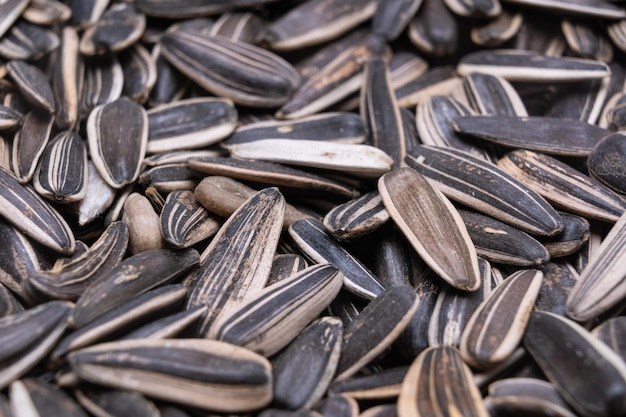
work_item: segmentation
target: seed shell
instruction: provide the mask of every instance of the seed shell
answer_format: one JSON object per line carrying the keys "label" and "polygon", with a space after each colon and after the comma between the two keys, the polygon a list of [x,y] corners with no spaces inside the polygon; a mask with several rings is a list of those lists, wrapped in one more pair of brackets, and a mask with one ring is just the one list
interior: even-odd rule
{"label": "seed shell", "polygon": [[267,23],[260,15],[253,12],[228,12],[223,14],[215,22],[211,28],[211,35],[217,35],[225,37],[233,41],[239,41],[257,45],[262,39],[267,29],[266,27]]}
{"label": "seed shell", "polygon": [[0,39],[0,55],[6,59],[29,60],[36,60],[40,58],[59,47],[60,41],[58,35],[53,31],[30,23],[21,19],[14,23],[10,30]]}
{"label": "seed shell", "polygon": [[78,121],[81,92],[81,84],[83,69],[82,59],[79,53],[79,44],[78,35],[75,29],[71,27],[65,26],[61,33],[61,44],[58,50],[51,80],[55,101],[55,124],[61,130],[72,130]]}
{"label": "seed shell", "polygon": [[92,387],[76,389],[74,395],[83,408],[95,417],[108,417],[127,414],[127,413],[137,417],[160,417],[159,410],[154,403],[138,392],[122,390],[96,388]]}
{"label": "seed shell", "polygon": [[49,141],[54,121],[54,116],[49,114],[33,111],[27,114],[23,120],[21,129],[15,135],[13,139],[11,166],[19,181],[24,184],[30,181],[34,174],[41,156]]}
{"label": "seed shell", "polygon": [[138,43],[119,53],[119,59],[123,74],[123,87],[122,94],[132,99],[141,104],[146,103],[157,78],[157,74],[156,65],[152,56],[145,47]]}
{"label": "seed shell", "polygon": [[327,231],[340,241],[347,241],[352,240],[372,232],[380,227],[389,220],[389,215],[385,209],[380,196],[377,192],[373,191],[363,195],[359,198],[337,206],[328,212],[324,218],[323,224]]}
{"label": "seed shell", "polygon": [[395,40],[410,22],[422,3],[422,0],[389,0],[384,3],[379,2],[372,21],[371,29],[374,34],[383,38],[389,42]]}
{"label": "seed shell", "polygon": [[497,381],[489,385],[489,394],[485,399],[485,403],[491,413],[510,412],[517,413],[521,415],[527,415],[547,413],[556,417],[575,417],[576,415],[566,403],[556,390],[553,385],[548,382],[534,378],[516,377],[518,378],[508,378]]}
{"label": "seed shell", "polygon": [[7,65],[7,71],[24,99],[37,108],[54,114],[55,107],[53,93],[47,76],[40,69],[35,66],[20,60],[12,60]]}
{"label": "seed shell", "polygon": [[219,228],[221,224],[215,217],[210,216],[194,197],[194,193],[188,190],[184,190],[172,192],[168,195],[160,215],[161,232],[165,240],[175,247],[180,248],[189,247],[215,234]]}
{"label": "seed shell", "polygon": [[11,28],[13,24],[20,16],[23,12],[28,6],[29,2],[28,0],[8,0],[0,4],[0,16],[2,16],[2,19],[0,19],[0,38]]}
{"label": "seed shell", "polygon": [[136,10],[134,4],[130,3],[117,3],[112,5],[107,10],[95,24],[87,27],[81,38],[80,45],[80,50],[81,54],[88,56],[119,52],[136,42],[144,32],[146,24],[146,19],[144,15]]}
{"label": "seed shell", "polygon": [[30,378],[13,382],[9,388],[10,399],[14,417],[42,417],[46,415],[62,415],[66,417],[87,417],[87,415],[75,401],[67,394],[52,384],[39,379]]}
{"label": "seed shell", "polygon": [[459,29],[453,13],[445,4],[444,0],[424,0],[414,17],[409,24],[408,31],[409,38],[415,47],[421,51],[429,55],[440,56],[448,56],[454,54],[458,48],[458,35]]}
{"label": "seed shell", "polygon": [[115,55],[111,57],[104,57],[86,60],[84,64],[84,73],[80,101],[80,115],[81,119],[86,118],[93,109],[98,106],[103,104],[110,103],[120,98],[124,84],[124,75],[118,59]]}

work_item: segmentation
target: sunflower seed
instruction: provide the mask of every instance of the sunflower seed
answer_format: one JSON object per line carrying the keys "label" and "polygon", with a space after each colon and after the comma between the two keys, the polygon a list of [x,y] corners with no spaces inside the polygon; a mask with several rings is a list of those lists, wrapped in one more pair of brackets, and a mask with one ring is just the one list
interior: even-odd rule
{"label": "sunflower seed", "polygon": [[553,13],[563,13],[582,16],[580,17],[595,17],[607,19],[621,19],[626,18],[626,11],[614,4],[606,1],[584,0],[576,1],[575,3],[565,0],[503,0],[507,3],[517,4],[523,6],[535,8]]}
{"label": "sunflower seed", "polygon": [[478,389],[472,378],[471,370],[463,361],[456,348],[443,346],[429,348],[421,353],[413,362],[403,382],[397,405],[398,417],[414,417],[428,415],[436,415],[443,412],[449,415],[478,416],[485,417],[489,415]]}
{"label": "sunflower seed", "polygon": [[188,190],[183,190],[170,193],[167,198],[160,216],[161,232],[166,241],[175,247],[182,248],[191,246],[215,234],[219,228],[221,223],[214,217],[210,217],[207,212],[196,200],[193,193]]}
{"label": "sunflower seed", "polygon": [[488,368],[507,359],[518,346],[522,338],[540,288],[543,275],[540,271],[531,269],[517,272],[510,276],[485,299],[471,316],[462,334],[460,345],[460,353],[464,360],[473,367],[480,368]]}
{"label": "sunflower seed", "polygon": [[37,167],[40,158],[49,140],[54,121],[54,116],[49,114],[32,111],[24,117],[21,129],[16,133],[13,140],[11,166],[19,182],[24,184],[31,180]]}
{"label": "sunflower seed", "polygon": [[567,263],[557,263],[551,262],[540,268],[543,273],[543,278],[540,290],[535,303],[536,310],[541,311],[546,311],[565,316],[565,307],[566,301],[571,289],[577,282],[579,275],[573,267]]}
{"label": "sunflower seed", "polygon": [[62,415],[68,417],[87,417],[87,415],[75,401],[67,394],[60,389],[51,384],[38,379],[29,378],[27,379],[19,380],[12,383],[9,389],[10,399],[14,417],[39,417],[47,415]]}
{"label": "sunflower seed", "polygon": [[390,0],[383,3],[378,3],[372,22],[371,29],[374,34],[383,38],[388,42],[395,40],[410,22],[422,3],[422,0]]}
{"label": "sunflower seed", "polygon": [[0,38],[11,28],[13,24],[20,16],[23,12],[28,6],[29,2],[28,0],[8,0],[0,3],[0,16],[2,16],[2,19],[0,19]]}
{"label": "sunflower seed", "polygon": [[322,43],[340,36],[373,16],[377,5],[376,1],[370,0],[347,1],[311,0],[301,3],[273,22],[267,27],[264,39],[273,50],[285,51],[297,49]]}
{"label": "sunflower seed", "polygon": [[221,36],[228,38],[232,41],[239,41],[257,45],[262,39],[267,29],[265,20],[257,14],[250,12],[231,12],[229,13],[224,13],[214,24],[211,28],[210,34]]}
{"label": "sunflower seed", "polygon": [[514,13],[503,9],[498,17],[485,23],[479,23],[473,26],[470,36],[474,44],[486,47],[497,47],[502,45],[511,39],[520,31],[525,16],[520,12]]}
{"label": "sunflower seed", "polygon": [[607,96],[608,89],[611,81],[611,77],[604,77],[602,80],[596,80],[584,81],[577,83],[571,88],[566,89],[563,93],[557,95],[554,100],[545,116],[550,117],[568,119],[577,119],[594,125],[600,116],[603,105]]}
{"label": "sunflower seed", "polygon": [[[421,257],[439,276],[455,288],[467,291],[475,291],[480,284],[476,250],[457,211],[443,194],[427,182],[426,178],[411,168],[402,168],[380,177],[378,184],[379,193],[390,216],[398,226]],[[439,213],[435,218],[432,213]]]}
{"label": "sunflower seed", "polygon": [[0,129],[9,129],[18,126],[22,121],[23,114],[16,110],[9,107],[0,105]]}
{"label": "sunflower seed", "polygon": [[542,239],[542,242],[552,258],[563,257],[576,253],[589,238],[590,230],[589,222],[583,217],[562,212],[558,212],[564,224],[564,229],[560,234],[553,237]]}
{"label": "sunflower seed", "polygon": [[452,55],[457,51],[459,30],[457,21],[455,20],[454,15],[446,5],[443,0],[424,0],[416,15],[411,21],[409,25],[408,34],[411,41],[419,50],[427,54],[435,56],[448,56]]}
{"label": "sunflower seed", "polygon": [[623,51],[626,50],[626,19],[621,19],[621,20],[607,25],[607,33],[609,37],[618,48]]}
{"label": "sunflower seed", "polygon": [[461,79],[457,76],[455,68],[451,66],[443,66],[433,68],[414,80],[404,85],[396,90],[396,96],[399,106],[404,107],[412,107],[434,95],[446,95],[452,91],[461,83]]}
{"label": "sunflower seed", "polygon": [[156,81],[150,92],[148,103],[149,107],[155,107],[159,105],[166,104],[181,99],[186,91],[189,83],[187,78],[184,76],[170,64],[166,60],[161,53],[161,49],[158,44],[153,47],[151,54],[152,59],[155,63],[156,73]]}
{"label": "sunflower seed", "polygon": [[480,72],[500,76],[510,81],[527,81],[550,82],[577,81],[602,78],[611,74],[608,66],[603,62],[578,58],[552,57],[538,52],[511,50],[487,50],[470,53],[461,59],[457,67],[457,71],[460,75],[465,76],[472,72]]}
{"label": "sunflower seed", "polygon": [[49,25],[61,24],[66,22],[71,18],[72,11],[69,7],[60,1],[54,0],[30,0],[28,7],[24,12],[22,16],[25,19],[34,24]]}
{"label": "sunflower seed", "polygon": [[246,349],[213,340],[189,339],[171,340],[132,340],[108,343],[81,350],[70,355],[70,362],[73,370],[79,377],[95,383],[122,389],[130,389],[152,397],[199,408],[225,412],[243,412],[258,409],[269,404],[272,398],[272,382],[271,365],[265,358]]}
{"label": "sunflower seed", "polygon": [[344,285],[347,290],[365,299],[373,299],[382,294],[384,288],[377,278],[359,261],[329,236],[326,232],[322,223],[314,218],[295,221],[289,228],[289,233],[302,252],[318,263],[329,263],[341,271],[344,277]]}
{"label": "sunflower seed", "polygon": [[544,312],[532,312],[524,338],[524,345],[544,373],[571,407],[582,416],[606,416],[623,414],[626,409],[626,364],[616,353],[586,330],[573,322],[555,314]]}
{"label": "sunflower seed", "polygon": [[608,128],[613,131],[621,131],[626,130],[626,93],[617,93],[606,102],[603,112],[598,123],[599,127]]}
{"label": "sunflower seed", "polygon": [[354,377],[340,381],[334,381],[330,386],[329,393],[332,395],[341,393],[356,399],[361,400],[392,399],[398,396],[402,382],[408,370],[407,366],[403,366],[384,370],[374,374]]}
{"label": "sunflower seed", "polygon": [[337,294],[342,286],[343,276],[338,270],[330,265],[313,265],[291,277],[266,287],[242,302],[224,311],[207,335],[208,338],[219,340],[247,348],[266,357],[270,357],[285,347],[314,319],[327,307]]}
{"label": "sunflower seed", "polygon": [[100,105],[113,102],[121,97],[124,81],[123,71],[116,56],[111,57],[104,57],[85,61],[84,76],[81,92],[80,105],[80,115],[81,119],[85,119],[94,108]]}
{"label": "sunflower seed", "polygon": [[83,75],[83,65],[78,48],[78,35],[75,29],[65,26],[61,33],[61,43],[54,60],[53,73],[51,78],[51,82],[55,100],[55,124],[61,130],[72,130],[77,122],[80,103],[81,91],[81,82]]}
{"label": "sunflower seed", "polygon": [[269,188],[259,192],[248,200],[233,213],[220,229],[207,248],[202,254],[199,268],[186,278],[186,285],[189,289],[187,308],[206,304],[210,309],[197,327],[198,334],[205,335],[211,331],[216,323],[230,307],[253,295],[264,287],[267,281],[271,267],[271,261],[277,245],[283,221],[285,201],[276,188]]}
{"label": "sunflower seed", "polygon": [[337,206],[326,214],[323,224],[327,231],[336,238],[341,241],[347,241],[352,240],[372,232],[377,229],[389,220],[389,215],[385,209],[379,194],[376,192],[370,192],[358,198]]}
{"label": "sunflower seed", "polygon": [[577,321],[586,321],[596,317],[609,309],[621,301],[626,297],[626,289],[624,285],[625,273],[620,267],[626,255],[626,235],[624,231],[626,224],[626,213],[615,224],[602,243],[598,251],[581,273],[580,278],[568,297],[566,308],[567,315]]}
{"label": "sunflower seed", "polygon": [[85,196],[87,188],[88,167],[87,162],[87,149],[82,139],[74,132],[65,131],[60,133],[49,142],[43,152],[33,178],[33,185],[36,191],[43,197],[56,202],[69,203],[81,200]]}
{"label": "sunflower seed", "polygon": [[444,0],[447,6],[457,15],[467,17],[497,17],[503,12],[499,0],[492,0],[484,1],[474,0],[470,1],[448,0]]}
{"label": "sunflower seed", "polygon": [[0,166],[0,214],[8,221],[29,237],[41,244],[57,252],[64,254],[71,254],[75,248],[74,237],[69,226],[57,211],[40,198],[30,186],[20,184],[14,175]]}
{"label": "sunflower seed", "polygon": [[360,416],[358,403],[351,397],[340,394],[333,396],[329,396],[323,399],[316,404],[315,409],[324,416],[347,417],[356,417]]}
{"label": "sunflower seed", "polygon": [[87,132],[90,154],[95,165],[105,181],[112,187],[118,189],[135,181],[139,175],[142,161],[146,151],[148,135],[148,124],[146,112],[143,108],[128,98],[122,97],[116,101],[96,107],[90,114],[87,125]]}
{"label": "sunflower seed", "polygon": [[58,301],[52,301],[24,311],[0,319],[0,327],[2,331],[0,339],[0,360],[2,364],[0,368],[0,387],[4,388],[34,367],[50,350],[61,336],[67,325],[67,321],[72,309],[70,304]]}
{"label": "sunflower seed", "polygon": [[385,404],[371,407],[364,411],[359,415],[362,417],[397,417],[397,404]]}
{"label": "sunflower seed", "polygon": [[33,301],[26,287],[26,283],[31,277],[39,272],[42,259],[40,252],[18,229],[4,221],[0,221],[0,240],[7,253],[11,253],[16,256],[4,257],[0,257],[0,282],[21,298],[29,301]]}
{"label": "sunflower seed", "polygon": [[130,3],[117,3],[110,6],[107,10],[96,23],[86,28],[82,36],[80,43],[80,52],[85,56],[102,55],[117,52],[127,48],[138,40],[144,32],[146,24],[146,19],[144,15],[136,10],[134,4]]}
{"label": "sunflower seed", "polygon": [[109,4],[110,0],[67,0],[65,3],[71,8],[72,12],[71,18],[73,25],[81,29],[94,23],[100,18]]}
{"label": "sunflower seed", "polygon": [[118,340],[145,339],[166,339],[173,338],[197,321],[207,310],[207,306],[197,306],[197,307],[186,310],[155,320],[124,335]]}
{"label": "sunflower seed", "polygon": [[150,250],[156,250],[165,248],[166,244],[161,229],[161,222],[159,216],[154,210],[149,200],[139,193],[131,193],[125,200],[123,204],[124,213],[121,219],[129,226],[129,249],[130,253],[135,254]]}
{"label": "sunflower seed", "polygon": [[300,272],[309,266],[305,259],[302,256],[294,254],[281,254],[275,256],[272,263],[272,267],[270,271],[270,275],[268,279],[267,286],[288,278]]}
{"label": "sunflower seed", "polygon": [[603,342],[619,355],[622,359],[626,359],[626,346],[624,345],[626,330],[626,322],[623,316],[619,317],[613,317],[603,322],[592,330],[592,334]]}
{"label": "sunflower seed", "polygon": [[137,0],[137,7],[148,16],[156,17],[175,18],[190,18],[208,15],[219,14],[237,8],[255,6],[270,2],[272,0],[194,0],[183,3],[176,0]]}
{"label": "sunflower seed", "polygon": [[37,108],[52,113],[55,111],[55,106],[53,93],[47,76],[37,67],[20,60],[12,60],[7,65],[7,72],[11,77],[17,89],[28,102]]}
{"label": "sunflower seed", "polygon": [[0,318],[15,314],[24,311],[24,308],[9,289],[5,285],[0,282]]}
{"label": "sunflower seed", "polygon": [[519,95],[510,83],[506,80],[497,76],[486,74],[476,73],[472,73],[463,78],[463,90],[468,102],[475,111],[483,115],[496,115],[524,117],[529,116],[522,100]]}
{"label": "sunflower seed", "polygon": [[241,42],[234,42],[218,36],[209,36],[196,32],[173,31],[164,35],[159,42],[163,56],[177,69],[208,91],[220,96],[232,99],[235,103],[255,107],[271,108],[283,104],[298,86],[300,81],[297,73],[291,65],[278,56],[260,48]]}
{"label": "sunflower seed", "polygon": [[107,389],[96,389],[92,387],[88,387],[74,390],[74,395],[83,408],[95,417],[105,417],[120,416],[129,413],[137,417],[160,417],[159,411],[153,402],[137,392]]}
{"label": "sunflower seed", "polygon": [[139,178],[138,182],[146,188],[151,187],[162,193],[167,193],[179,190],[193,190],[199,182],[199,175],[194,171],[190,167],[185,161],[180,163],[172,163],[160,164],[142,172]]}
{"label": "sunflower seed", "polygon": [[152,56],[145,47],[138,43],[119,53],[119,58],[123,74],[123,87],[122,94],[132,99],[141,104],[147,103],[150,93],[156,82],[157,76],[156,64]]}
{"label": "sunflower seed", "polygon": [[77,214],[78,220],[78,225],[83,226],[92,222],[105,212],[111,205],[114,201],[116,194],[116,190],[107,184],[97,170],[92,162],[88,160],[87,167],[87,190],[83,199],[76,203],[73,208]]}
{"label": "sunflower seed", "polygon": [[408,324],[417,309],[419,301],[413,289],[407,286],[399,286],[385,290],[375,299],[358,315],[356,319],[345,328],[339,362],[337,368],[336,380],[339,381],[347,379],[376,357],[396,339]]}
{"label": "sunflower seed", "polygon": [[570,49],[579,56],[586,58],[594,59],[608,63],[612,60],[613,54],[613,49],[609,41],[600,30],[600,28],[582,21],[563,20],[561,26],[564,35]]}
{"label": "sunflower seed", "polygon": [[600,140],[590,154],[587,163],[589,173],[594,177],[613,190],[626,195],[626,182],[622,173],[622,167],[626,166],[626,149],[624,145],[624,139],[625,135],[620,133],[613,133]]}

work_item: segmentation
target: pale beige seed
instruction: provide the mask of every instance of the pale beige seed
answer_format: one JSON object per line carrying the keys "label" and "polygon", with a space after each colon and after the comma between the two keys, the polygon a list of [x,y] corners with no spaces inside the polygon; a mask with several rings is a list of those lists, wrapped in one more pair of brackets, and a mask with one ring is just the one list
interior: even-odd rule
{"label": "pale beige seed", "polygon": [[124,213],[122,219],[128,226],[129,230],[129,251],[134,254],[149,250],[162,249],[166,247],[166,243],[161,233],[160,226],[160,220],[147,198],[137,193],[132,193],[126,200],[124,204]]}

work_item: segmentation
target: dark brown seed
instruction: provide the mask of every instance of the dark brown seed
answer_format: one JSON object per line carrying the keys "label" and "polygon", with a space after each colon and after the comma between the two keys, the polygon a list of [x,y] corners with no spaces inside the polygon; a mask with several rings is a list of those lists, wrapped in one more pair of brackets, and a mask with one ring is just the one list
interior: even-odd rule
{"label": "dark brown seed", "polygon": [[198,320],[202,315],[206,313],[207,306],[199,306],[194,308],[169,315],[150,322],[122,336],[119,340],[144,339],[167,339],[174,338]]}
{"label": "dark brown seed", "polygon": [[584,217],[562,212],[558,212],[564,224],[564,230],[559,234],[553,237],[542,239],[542,243],[548,251],[551,258],[564,257],[576,253],[584,243],[588,241],[590,233],[590,226],[588,221]]}
{"label": "dark brown seed", "polygon": [[357,417],[361,415],[359,412],[359,407],[357,401],[351,397],[340,394],[335,396],[329,396],[319,401],[315,407],[316,410],[325,416],[344,417]]}
{"label": "dark brown seed", "polygon": [[160,417],[158,409],[155,404],[140,393],[131,391],[96,388],[92,386],[85,386],[75,390],[73,394],[82,407],[95,417],[104,417],[119,416],[128,414],[138,417]]}
{"label": "dark brown seed", "polygon": [[471,73],[463,79],[463,90],[470,105],[477,113],[484,115],[493,115],[516,116],[522,117],[529,116],[522,100],[517,92],[508,81],[500,77],[492,75],[479,73]]}
{"label": "dark brown seed", "polygon": [[65,2],[72,10],[71,20],[74,25],[80,28],[84,28],[86,26],[96,22],[102,15],[109,4],[109,0],[69,0]]}
{"label": "dark brown seed", "polygon": [[384,370],[368,375],[354,377],[340,381],[334,381],[329,388],[329,392],[331,395],[343,393],[343,394],[359,400],[394,399],[398,396],[402,382],[407,372],[408,367],[402,366]]}
{"label": "dark brown seed", "polygon": [[162,104],[166,104],[182,98],[187,89],[189,83],[188,79],[171,65],[167,61],[162,55],[158,44],[153,47],[151,55],[156,67],[156,81],[150,93],[148,104],[151,108]]}
{"label": "dark brown seed", "polygon": [[611,61],[613,56],[613,49],[611,43],[600,29],[592,24],[583,21],[563,20],[561,26],[563,33],[570,49],[578,55],[585,58],[596,59],[607,63]]}
{"label": "dark brown seed", "polygon": [[19,125],[21,123],[23,115],[16,110],[9,107],[0,105],[0,129],[9,129]]}
{"label": "dark brown seed", "polygon": [[426,72],[412,81],[395,90],[399,106],[404,107],[412,107],[434,95],[446,95],[452,92],[461,83],[461,79],[457,76],[455,68],[451,66],[436,67]]}
{"label": "dark brown seed", "polygon": [[9,289],[5,285],[0,282],[0,318],[21,312],[24,308]]}

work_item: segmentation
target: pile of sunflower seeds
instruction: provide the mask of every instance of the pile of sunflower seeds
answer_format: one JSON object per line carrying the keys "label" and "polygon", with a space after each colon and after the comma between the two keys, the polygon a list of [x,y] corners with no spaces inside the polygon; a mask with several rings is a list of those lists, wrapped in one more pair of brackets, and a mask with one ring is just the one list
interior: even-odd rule
{"label": "pile of sunflower seeds", "polygon": [[108,0],[2,0],[0,12],[0,417],[161,416],[357,417],[502,416],[618,417],[626,415],[626,32],[626,7],[606,0]]}

